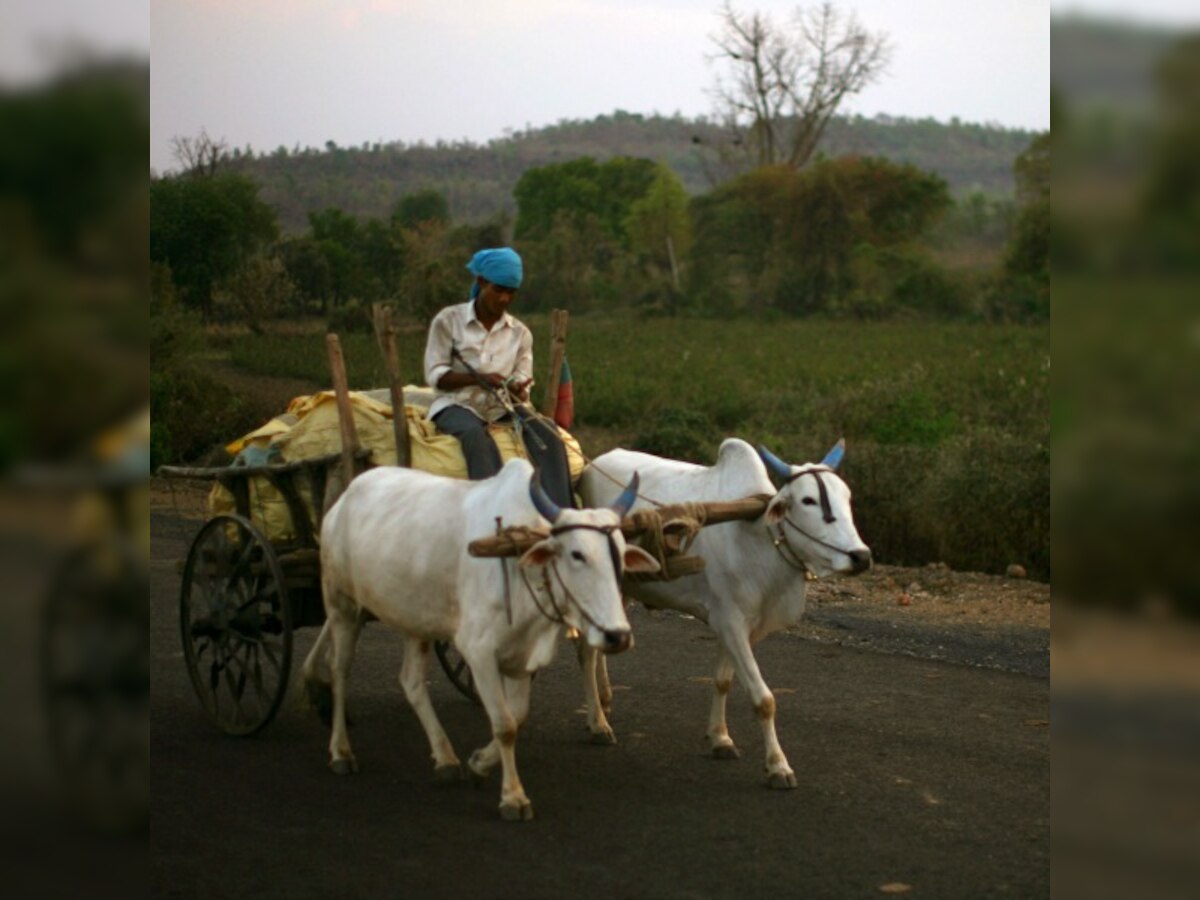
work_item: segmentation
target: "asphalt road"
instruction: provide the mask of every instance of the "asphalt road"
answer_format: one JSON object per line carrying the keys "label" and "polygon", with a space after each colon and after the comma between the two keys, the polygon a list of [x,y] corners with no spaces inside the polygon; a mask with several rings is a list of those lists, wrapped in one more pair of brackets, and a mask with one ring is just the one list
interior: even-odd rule
{"label": "asphalt road", "polygon": [[[742,759],[717,762],[703,752],[715,642],[700,622],[633,608],[636,649],[609,662],[616,688],[612,721],[620,743],[609,748],[588,744],[574,653],[568,645],[534,683],[532,714],[517,743],[517,762],[536,814],[531,823],[502,822],[497,813],[499,783],[435,785],[425,737],[398,687],[400,644],[381,624],[368,625],[360,642],[350,685],[351,738],[362,770],[354,777],[336,777],[326,767],[327,732],[293,689],[275,721],[254,739],[227,738],[208,724],[188,681],[177,636],[175,561],[199,523],[155,517],[152,571],[152,890],[155,897],[655,898],[862,897],[900,892],[915,897],[1029,897],[1049,894],[1049,677],[823,643],[781,633],[759,646],[759,663],[777,698],[779,736],[800,781],[797,791],[769,791],[762,786],[762,746],[753,712],[738,687],[730,697],[730,727]],[[461,758],[488,740],[483,712],[457,693],[434,663],[432,699]],[[316,635],[310,628],[297,633],[299,659]]]}

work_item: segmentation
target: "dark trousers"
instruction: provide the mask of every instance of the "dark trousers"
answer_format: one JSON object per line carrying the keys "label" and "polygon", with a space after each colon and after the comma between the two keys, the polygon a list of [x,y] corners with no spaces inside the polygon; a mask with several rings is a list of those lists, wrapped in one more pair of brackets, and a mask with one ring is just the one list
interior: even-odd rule
{"label": "dark trousers", "polygon": [[[535,468],[539,471],[541,484],[547,495],[558,505],[565,508],[575,508],[566,450],[554,429],[519,407],[517,413],[522,423],[521,433],[524,445]],[[477,416],[462,406],[450,406],[438,413],[433,420],[442,432],[455,436],[461,442],[470,480],[478,480],[496,475],[502,464],[499,451],[487,430],[487,425]]]}

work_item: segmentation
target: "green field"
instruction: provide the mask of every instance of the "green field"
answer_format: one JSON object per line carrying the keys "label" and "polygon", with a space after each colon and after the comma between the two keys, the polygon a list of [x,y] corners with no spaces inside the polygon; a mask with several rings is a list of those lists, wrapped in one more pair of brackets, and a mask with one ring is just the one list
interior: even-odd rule
{"label": "green field", "polygon": [[[575,382],[576,430],[590,456],[619,445],[705,462],[711,461],[722,438],[733,436],[764,443],[789,462],[815,461],[841,435],[849,445],[843,471],[854,492],[859,529],[882,561],[911,564],[943,561],[955,568],[999,572],[1015,561],[1040,578],[1049,578],[1049,419],[1050,347],[1048,327],[813,321],[754,322],[577,317],[572,323],[567,350]],[[248,371],[330,383],[323,336],[314,334],[226,338],[234,364]],[[381,358],[372,336],[353,334],[342,336],[352,389],[385,385]],[[424,332],[414,327],[399,336],[405,380],[420,383]],[[548,360],[547,318],[531,315],[541,379]]]}

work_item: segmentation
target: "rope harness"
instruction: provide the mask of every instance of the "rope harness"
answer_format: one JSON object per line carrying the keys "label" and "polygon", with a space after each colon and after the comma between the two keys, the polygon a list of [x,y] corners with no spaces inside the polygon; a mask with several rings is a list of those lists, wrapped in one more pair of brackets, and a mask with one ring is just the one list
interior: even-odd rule
{"label": "rope harness", "polygon": [[[814,543],[832,551],[851,557],[851,552],[827,542],[803,529],[785,514],[777,526],[778,532],[772,536],[772,542],[782,559],[790,566],[807,573],[812,572],[788,539],[784,524]],[[838,520],[833,514],[827,488],[820,473],[833,473],[832,469],[826,466],[813,466],[794,473],[784,480],[781,489],[802,476],[811,474],[817,482],[820,505],[824,522],[830,525]]]}
{"label": "rope harness", "polygon": [[[545,605],[524,568],[518,565],[518,571],[538,610],[545,618],[556,624],[565,624],[565,603],[573,604],[585,621],[602,632],[604,628],[591,617],[565,583],[558,569],[556,561],[542,567],[542,587],[546,593]],[[501,518],[496,517],[497,534],[512,542],[515,551],[518,536],[554,537],[569,531],[582,530],[594,531],[606,535],[610,559],[618,585],[622,577],[622,561],[612,534],[620,529],[620,525],[602,526],[580,524],[551,527],[548,535],[538,530],[527,528],[503,530]],[[507,558],[501,556],[500,562],[504,579],[507,623],[512,626],[511,594],[507,567]],[[557,583],[564,600],[563,604],[556,600],[551,575]]]}
{"label": "rope harness", "polygon": [[668,558],[676,554],[681,555],[686,553],[706,523],[707,513],[703,503],[685,503],[681,512],[664,523],[662,516],[658,510],[644,509],[631,512],[628,517],[639,530],[637,545],[655,558],[660,567],[659,573],[634,573],[626,577],[638,581],[658,580],[668,569]]}

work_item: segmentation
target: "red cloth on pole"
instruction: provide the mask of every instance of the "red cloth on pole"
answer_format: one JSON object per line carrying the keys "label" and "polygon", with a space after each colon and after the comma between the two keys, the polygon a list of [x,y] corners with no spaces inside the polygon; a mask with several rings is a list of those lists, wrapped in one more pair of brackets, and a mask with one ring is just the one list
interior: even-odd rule
{"label": "red cloth on pole", "polygon": [[569,366],[566,358],[564,356],[561,366],[557,400],[555,409],[554,420],[561,428],[570,429],[573,422],[574,405],[572,380]]}

